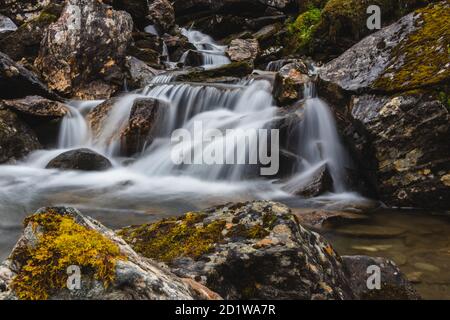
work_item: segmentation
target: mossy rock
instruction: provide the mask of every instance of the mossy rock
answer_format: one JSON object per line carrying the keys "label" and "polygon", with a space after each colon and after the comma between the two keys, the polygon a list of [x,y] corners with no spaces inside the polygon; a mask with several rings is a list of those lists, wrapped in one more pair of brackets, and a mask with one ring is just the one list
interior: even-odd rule
{"label": "mossy rock", "polygon": [[12,259],[21,264],[21,268],[13,280],[11,286],[18,298],[25,300],[41,300],[49,298],[53,292],[67,287],[67,270],[69,266],[80,266],[84,273],[92,273],[97,280],[103,283],[106,288],[115,280],[115,265],[117,261],[126,259],[120,252],[119,247],[110,240],[97,232],[77,223],[73,217],[60,215],[56,212],[51,211],[31,216],[25,220],[25,226],[35,234],[36,240],[34,246],[27,246],[19,247],[13,252]]}
{"label": "mossy rock", "polygon": [[450,36],[450,4],[446,1],[415,11],[419,17],[415,22],[417,30],[412,33],[397,46],[392,51],[389,65],[385,69],[383,73],[375,82],[373,88],[384,91],[402,91],[409,90],[436,85],[447,82],[450,77],[450,46],[449,42]]}
{"label": "mossy rock", "polygon": [[329,0],[323,8],[320,21],[314,28],[310,45],[313,49],[310,49],[311,54],[320,59],[329,60],[337,56],[349,48],[358,41],[377,30],[369,30],[366,25],[368,17],[367,8],[371,5],[378,5],[381,9],[381,21],[383,26],[387,26],[394,21],[417,8],[437,1],[417,0],[402,0],[398,1],[384,0]]}

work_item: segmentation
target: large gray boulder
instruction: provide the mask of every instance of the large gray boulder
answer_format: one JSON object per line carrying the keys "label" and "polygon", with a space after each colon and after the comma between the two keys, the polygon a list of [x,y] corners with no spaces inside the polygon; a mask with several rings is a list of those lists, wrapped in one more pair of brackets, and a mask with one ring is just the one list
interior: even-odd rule
{"label": "large gray boulder", "polygon": [[[191,281],[184,281],[171,273],[165,267],[138,255],[135,251],[113,232],[94,220],[71,208],[43,208],[25,220],[25,229],[10,256],[0,267],[0,299],[13,300],[17,299],[30,300],[40,299],[61,300],[179,300],[208,299],[208,289],[203,290],[200,284],[193,285]],[[80,286],[68,290],[68,283],[72,283],[69,278],[77,268],[80,273]]]}
{"label": "large gray boulder", "polygon": [[126,228],[119,233],[137,252],[145,256],[168,263],[172,271],[179,276],[195,279],[221,295],[224,299],[348,299],[353,298],[341,260],[327,241],[317,234],[306,230],[298,224],[290,209],[281,204],[267,201],[231,204],[196,213],[188,213],[185,217],[164,220],[150,225]]}
{"label": "large gray boulder", "polygon": [[131,17],[128,13],[115,10],[101,1],[79,0],[68,0],[66,6],[57,22],[51,25],[45,35],[41,46],[41,50],[35,64],[47,82],[50,88],[69,97],[74,97],[84,99],[92,99],[107,98],[114,94],[122,85],[125,76],[123,70],[127,49],[132,38],[133,22]]}
{"label": "large gray boulder", "polygon": [[450,38],[450,23],[443,13],[450,12],[450,4],[446,1],[440,1],[409,14],[393,24],[365,38],[338,58],[332,61],[319,70],[320,82],[320,91],[332,105],[342,130],[353,154],[354,159],[380,199],[390,206],[409,207],[448,208],[449,204],[450,149],[447,142],[450,138],[449,121],[450,101],[448,83],[450,79],[450,66],[446,39]]}
{"label": "large gray boulder", "polygon": [[448,58],[447,40],[450,36],[450,22],[445,13],[450,11],[450,4],[446,1],[442,1],[407,15],[395,23],[367,37],[351,48],[343,54],[320,69],[319,74],[323,81],[339,86],[343,90],[356,92],[367,91],[388,93],[411,90],[437,85],[446,82],[450,77],[450,65]]}

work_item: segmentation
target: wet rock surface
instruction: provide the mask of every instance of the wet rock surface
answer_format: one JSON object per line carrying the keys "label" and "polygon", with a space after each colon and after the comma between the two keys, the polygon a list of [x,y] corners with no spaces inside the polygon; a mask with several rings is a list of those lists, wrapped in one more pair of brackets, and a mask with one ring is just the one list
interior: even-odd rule
{"label": "wet rock surface", "polygon": [[[226,206],[199,213],[192,213],[182,218],[164,221],[151,225],[124,229],[120,233],[140,254],[168,262],[171,270],[180,276],[196,279],[226,299],[343,299],[352,297],[352,293],[348,289],[347,281],[340,259],[329,244],[318,235],[303,229],[298,223],[288,208],[283,205],[271,202],[254,202]],[[181,247],[164,250],[166,241],[171,241],[172,237],[179,237]],[[182,234],[177,235],[176,231],[185,230]]]}
{"label": "wet rock surface", "polygon": [[6,109],[2,106],[0,106],[0,163],[13,163],[20,160],[31,152],[42,148],[41,144],[40,144],[36,135],[31,128],[18,117],[15,113],[10,110]]}
{"label": "wet rock surface", "polygon": [[419,93],[413,95],[407,94],[392,96],[365,95],[353,98],[351,103],[352,117],[365,128],[371,142],[372,153],[361,153],[361,161],[369,165],[369,159],[376,159],[377,165],[368,170],[373,170],[381,199],[390,205],[405,207],[438,207],[447,208],[449,204],[450,189],[445,177],[449,174],[450,170],[449,164],[450,150],[447,142],[450,138],[450,114],[445,105],[432,95]]}
{"label": "wet rock surface", "polygon": [[278,72],[276,76],[273,90],[274,96],[280,106],[285,106],[293,103],[298,101],[302,99],[305,86],[311,80],[308,75],[308,69],[306,65],[303,61],[299,60],[294,62],[284,65]]}
{"label": "wet rock surface", "polygon": [[55,119],[60,119],[67,115],[68,111],[67,106],[62,103],[51,100],[38,96],[29,96],[23,99],[8,100],[4,100],[0,101],[0,108],[7,108],[16,112],[23,115],[23,116],[35,119],[39,119],[39,118],[48,120]]}
{"label": "wet rock surface", "polygon": [[[419,295],[394,262],[383,258],[373,258],[365,256],[344,256],[342,258],[348,271],[352,276],[350,280],[350,285],[354,291],[361,300],[419,300],[421,299]],[[369,290],[367,284],[367,269],[372,266],[377,266],[381,272],[381,281],[379,289]]]}
{"label": "wet rock surface", "polygon": [[[207,298],[197,284],[195,289],[188,283],[170,273],[166,268],[136,254],[124,241],[98,222],[71,208],[43,208],[26,220],[24,232],[10,256],[0,267],[0,279],[7,287],[7,291],[0,294],[2,300],[28,299],[73,300],[188,300]],[[81,273],[81,290],[68,290],[66,283],[68,278],[66,269],[72,265],[79,266]],[[43,259],[41,253],[46,253],[48,260]],[[30,272],[34,272],[33,277],[29,277]]]}
{"label": "wet rock surface", "polygon": [[[143,151],[144,146],[153,140],[152,136],[158,132],[158,126],[161,122],[164,116],[167,106],[163,103],[157,100],[149,98],[136,98],[133,102],[128,120],[124,125],[113,132],[111,138],[118,136],[121,141],[122,153],[128,156],[132,156]],[[106,119],[109,117],[114,107],[121,100],[114,98],[104,102],[92,110],[88,116],[90,125],[92,129],[94,136],[98,138],[102,136]]]}
{"label": "wet rock surface", "polygon": [[236,39],[232,40],[227,51],[227,55],[230,57],[231,61],[237,62],[244,61],[254,61],[257,57],[259,53],[259,42],[255,39]]}
{"label": "wet rock surface", "polygon": [[0,98],[5,99],[11,99],[20,98],[32,95],[39,95],[48,98],[58,100],[58,96],[48,89],[46,85],[40,80],[36,74],[23,67],[23,65],[15,62],[6,55],[0,52]]}
{"label": "wet rock surface", "polygon": [[[319,70],[322,86],[328,101],[334,101],[336,114],[346,118],[343,131],[351,147],[354,157],[378,196],[388,205],[402,207],[425,207],[446,208],[449,189],[445,178],[448,174],[449,147],[443,142],[449,139],[449,114],[446,83],[450,76],[450,67],[444,43],[448,33],[447,20],[439,21],[442,12],[449,12],[449,4],[441,1],[407,15],[395,23],[367,37],[342,55]],[[426,66],[422,66],[423,61],[428,61]]]}
{"label": "wet rock surface", "polygon": [[132,18],[127,12],[117,11],[99,1],[69,0],[59,20],[50,26],[44,37],[39,56],[35,64],[49,84],[50,88],[70,97],[87,98],[109,98],[123,83],[123,66],[128,45],[130,44],[133,26]]}
{"label": "wet rock surface", "polygon": [[32,64],[38,55],[40,49],[40,45],[45,33],[47,30],[49,25],[57,20],[61,13],[63,8],[63,4],[56,3],[48,6],[35,18],[32,19],[20,26],[17,30],[0,40],[0,50],[11,58],[16,61],[20,61],[21,59],[25,59]]}
{"label": "wet rock surface", "polygon": [[91,150],[87,149],[78,149],[63,153],[54,159],[50,161],[46,167],[48,169],[72,170],[89,171],[103,171],[112,168],[112,164],[108,159],[101,155]]}

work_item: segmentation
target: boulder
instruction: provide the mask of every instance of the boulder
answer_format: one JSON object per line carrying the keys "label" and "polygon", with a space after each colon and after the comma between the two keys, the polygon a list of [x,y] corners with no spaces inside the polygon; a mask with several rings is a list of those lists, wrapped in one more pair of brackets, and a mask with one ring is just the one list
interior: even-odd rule
{"label": "boulder", "polygon": [[289,209],[284,205],[267,201],[258,201],[249,203],[231,204],[196,213],[189,213],[183,217],[164,220],[153,224],[122,229],[119,233],[137,252],[147,257],[168,263],[171,270],[180,277],[188,277],[198,281],[227,299],[348,299],[353,298],[341,260],[330,245],[318,234],[308,231],[299,225]]}
{"label": "boulder", "polygon": [[352,119],[366,136],[366,142],[362,144],[355,143],[357,150],[355,154],[356,161],[364,164],[366,171],[372,173],[377,192],[382,201],[391,206],[408,207],[449,208],[450,202],[450,184],[447,178],[450,174],[450,147],[448,143],[450,139],[450,115],[448,107],[438,99],[435,94],[426,93],[400,94],[392,96],[374,95],[369,94],[353,97],[350,106]]}
{"label": "boulder", "polygon": [[180,61],[184,53],[189,50],[196,50],[195,46],[189,42],[188,38],[184,36],[180,33],[175,34],[177,35],[165,35],[161,37],[166,46],[170,60],[171,61]]}
{"label": "boulder", "polygon": [[[136,254],[124,241],[98,222],[81,214],[78,210],[70,208],[43,208],[25,220],[25,229],[9,258],[0,266],[0,279],[7,287],[7,291],[1,294],[1,298],[7,300],[117,300],[187,300],[207,298],[200,284],[193,285],[173,275],[166,268]],[[77,289],[77,281],[69,278],[69,275],[75,275],[80,272],[80,283]],[[71,289],[68,284],[74,285]]]}
{"label": "boulder", "polygon": [[0,99],[11,99],[20,98],[32,95],[39,95],[47,98],[59,100],[59,97],[48,89],[46,85],[42,83],[40,79],[32,72],[23,67],[21,64],[15,62],[6,55],[0,52]]}
{"label": "boulder", "polygon": [[134,57],[128,56],[126,59],[126,63],[125,65],[128,71],[128,79],[127,84],[130,89],[137,89],[142,88],[150,84],[153,78],[157,75],[161,73],[161,71],[153,68],[148,65],[144,62]]}
{"label": "boulder", "polygon": [[112,166],[111,162],[103,156],[89,149],[76,149],[78,150],[73,150],[63,153],[54,159],[50,161],[46,167],[48,169],[72,170],[89,171],[102,171],[110,169]]}
{"label": "boulder", "polygon": [[144,99],[136,99],[131,110],[130,117],[128,124],[121,132],[122,142],[122,152],[129,157],[143,151],[144,147],[151,145],[157,133],[158,125],[163,122],[163,118],[167,107],[163,102],[153,99],[144,98]]}
{"label": "boulder", "polygon": [[59,102],[46,99],[42,97],[38,96],[29,96],[23,99],[9,100],[4,100],[0,101],[0,107],[7,108],[13,111],[22,115],[23,117],[30,118],[37,120],[41,119],[46,120],[60,119],[67,115],[68,111],[67,107],[63,104]]}
{"label": "boulder", "polygon": [[312,48],[312,53],[318,58],[324,59],[328,61],[337,56],[365,37],[378,30],[370,30],[367,26],[367,20],[370,16],[367,12],[367,8],[371,5],[378,5],[381,9],[381,22],[383,27],[387,26],[408,13],[419,7],[425,6],[431,2],[435,2],[439,0],[401,0],[397,1],[381,0],[374,0],[370,1],[364,0],[328,0],[324,6],[320,16],[320,20],[314,27],[311,44]]}
{"label": "boulder", "polygon": [[9,18],[0,14],[0,39],[2,39],[7,35],[17,30],[17,27],[13,21]]}
{"label": "boulder", "polygon": [[61,3],[48,6],[36,17],[21,25],[17,30],[1,40],[0,43],[0,50],[14,60],[19,61],[24,57],[28,62],[33,63],[39,52],[41,42],[49,25],[57,20],[61,14],[63,7]]}
{"label": "boulder", "polygon": [[50,88],[66,96],[87,99],[104,99],[109,97],[117,91],[123,83],[124,77],[123,68],[127,49],[132,39],[133,22],[131,17],[128,13],[114,10],[100,1],[76,0],[69,0],[60,18],[48,28],[41,46],[40,52],[35,64],[47,82]]}
{"label": "boulder", "polygon": [[[404,17],[395,23],[367,37],[340,56],[320,69],[319,74],[324,81],[339,86],[342,90],[361,92],[384,92],[391,93],[410,90],[437,85],[448,81],[450,77],[450,65],[448,61],[448,53],[446,39],[450,38],[450,21],[443,12],[450,12],[450,4],[444,1],[416,11]],[[426,65],[422,64],[426,60]]]}
{"label": "boulder", "polygon": [[[166,106],[165,104],[157,100],[149,98],[142,98],[135,100],[131,109],[129,118],[126,124],[123,128],[118,128],[117,133],[121,141],[121,147],[123,155],[131,156],[143,151],[144,146],[150,145],[154,138],[153,134],[157,132],[158,125],[162,120]],[[104,123],[115,104],[119,99],[113,98],[99,105],[89,113],[88,118],[94,137],[100,137],[103,130]]]}
{"label": "boulder", "polygon": [[447,208],[449,191],[447,179],[449,172],[448,160],[450,156],[449,147],[444,142],[449,140],[449,99],[450,93],[447,84],[450,78],[450,66],[445,41],[450,36],[448,19],[443,18],[442,12],[450,12],[450,3],[441,1],[407,15],[395,23],[365,38],[338,58],[319,69],[320,83],[319,90],[332,105],[354,158],[376,195],[389,206],[410,207]]}
{"label": "boulder", "polygon": [[195,67],[199,67],[204,65],[204,58],[202,53],[196,50],[188,50],[183,56],[181,60],[182,64],[183,62],[185,66]]}
{"label": "boulder", "polygon": [[50,5],[59,4],[57,5],[63,4],[65,0],[0,0],[0,13],[10,18],[19,26],[29,21],[38,17],[42,12],[46,8]]}
{"label": "boulder", "polygon": [[148,3],[148,12],[149,12],[147,17],[153,24],[157,26],[161,33],[170,32],[175,25],[175,14],[174,9],[170,1],[166,0],[153,0]]}
{"label": "boulder", "polygon": [[231,41],[231,42],[226,52],[227,54],[233,62],[249,61],[253,63],[253,62],[258,56],[260,50],[258,41],[255,39],[235,39]]}
{"label": "boulder", "polygon": [[284,190],[292,194],[307,198],[316,197],[328,192],[333,192],[333,180],[329,171],[326,164],[317,169],[307,182],[305,184],[304,177],[300,177],[301,179],[297,181],[296,177],[289,180],[284,188]]}
{"label": "boulder", "polygon": [[295,62],[289,63],[283,66],[278,72],[276,76],[273,91],[274,96],[279,106],[285,106],[296,102],[304,98],[303,96],[305,85],[311,81],[308,75],[308,68],[304,62],[300,60],[296,60]]}
{"label": "boulder", "polygon": [[[394,262],[383,258],[375,258],[364,256],[344,256],[342,258],[346,268],[351,276],[350,281],[350,285],[353,291],[359,299],[364,300],[421,300],[420,296],[411,284],[399,269]],[[381,272],[381,288],[372,290],[368,289],[367,282],[369,274],[367,268],[377,266]]]}
{"label": "boulder", "polygon": [[0,163],[11,163],[21,159],[30,153],[30,152],[38,150],[42,148],[35,134],[28,125],[21,121],[17,115],[11,111],[0,106]]}

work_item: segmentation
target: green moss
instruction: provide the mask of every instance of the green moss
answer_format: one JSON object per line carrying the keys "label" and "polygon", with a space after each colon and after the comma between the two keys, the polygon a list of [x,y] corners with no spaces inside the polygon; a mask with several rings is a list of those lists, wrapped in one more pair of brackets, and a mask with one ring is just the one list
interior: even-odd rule
{"label": "green moss", "polygon": [[190,257],[194,259],[198,259],[205,254],[212,251],[216,243],[220,242],[223,238],[222,232],[226,226],[226,221],[214,221],[207,223],[203,222],[206,216],[204,214],[192,213],[188,213],[184,217],[177,219],[168,219],[152,224],[128,228],[124,229],[118,234],[131,244],[135,251],[149,258],[169,263],[175,259],[181,257]]}
{"label": "green moss", "polygon": [[115,274],[115,265],[118,260],[126,260],[121,254],[118,246],[100,234],[76,223],[72,217],[59,215],[53,212],[49,212],[32,216],[25,220],[25,225],[31,224],[36,231],[42,231],[42,235],[39,236],[37,245],[33,248],[26,247],[16,251],[13,258],[21,263],[22,267],[12,282],[12,287],[19,298],[26,300],[40,300],[47,299],[53,291],[66,288],[67,276],[67,268],[72,265],[81,266],[83,274],[92,273],[96,279],[103,282],[106,288],[114,280]]}
{"label": "green moss", "polygon": [[384,91],[393,92],[409,90],[423,87],[427,87],[448,81],[450,74],[450,69],[448,65],[450,58],[448,47],[448,42],[450,38],[450,19],[448,19],[450,12],[450,4],[439,3],[416,11],[420,15],[416,31],[411,34],[398,45],[392,52],[390,65],[374,84],[374,88]]}
{"label": "green moss", "polygon": [[311,49],[311,43],[318,24],[321,18],[321,10],[315,7],[311,7],[310,9],[303,13],[298,16],[296,20],[292,23],[288,23],[287,30],[288,30],[288,34],[290,51],[301,52],[309,52]]}
{"label": "green moss", "polygon": [[238,224],[231,229],[228,235],[230,237],[236,237],[246,239],[262,239],[269,235],[270,233],[267,229],[262,226],[258,224],[251,227],[247,227],[243,225]]}
{"label": "green moss", "polygon": [[449,91],[447,87],[447,90],[443,91],[439,91],[438,93],[438,97],[440,101],[444,104],[449,111],[450,111],[450,89]]}

